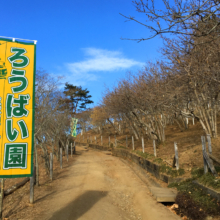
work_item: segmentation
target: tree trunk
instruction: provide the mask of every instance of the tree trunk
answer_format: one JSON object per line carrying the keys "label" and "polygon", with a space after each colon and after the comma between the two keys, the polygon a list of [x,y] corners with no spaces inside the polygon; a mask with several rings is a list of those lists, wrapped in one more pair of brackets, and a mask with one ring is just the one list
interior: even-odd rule
{"label": "tree trunk", "polygon": [[183,129],[180,124],[178,120],[178,119],[175,118],[174,121],[176,122],[178,126],[181,131],[182,133],[183,131]]}
{"label": "tree trunk", "polygon": [[116,133],[119,133],[119,131],[115,125],[111,122],[111,119],[110,121],[108,117],[107,121],[111,124],[114,129]]}
{"label": "tree trunk", "polygon": [[7,196],[11,194],[18,189],[23,186],[28,182],[29,182],[30,178],[28,177],[26,178],[22,181],[18,183],[6,190],[4,190],[4,196]]}
{"label": "tree trunk", "polygon": [[44,146],[42,145],[44,144],[40,144],[42,151],[43,149],[44,156],[43,156],[45,163],[44,163],[47,174],[49,174],[50,166],[49,162],[49,158],[46,147]]}
{"label": "tree trunk", "polygon": [[214,107],[214,123],[215,135],[215,139],[218,135],[217,130],[217,118],[216,105]]}
{"label": "tree trunk", "polygon": [[139,138],[139,133],[135,125],[135,123],[132,123],[131,126],[133,133],[134,134],[136,139],[138,140]]}

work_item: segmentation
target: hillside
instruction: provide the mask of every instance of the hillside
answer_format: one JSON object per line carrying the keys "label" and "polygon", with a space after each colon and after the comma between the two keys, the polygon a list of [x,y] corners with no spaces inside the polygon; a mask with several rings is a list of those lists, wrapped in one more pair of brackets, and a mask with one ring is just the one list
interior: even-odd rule
{"label": "hillside", "polygon": [[[167,165],[172,164],[174,155],[174,142],[177,142],[178,147],[180,168],[182,168],[186,171],[183,177],[191,177],[191,170],[194,168],[202,168],[203,166],[202,146],[201,141],[201,136],[204,136],[205,134],[199,122],[196,122],[194,126],[190,120],[189,122],[189,128],[182,132],[180,130],[176,124],[172,125],[168,125],[165,130],[166,141],[157,146],[157,157],[161,158],[165,161],[168,162]],[[89,142],[95,143],[95,136],[97,140],[97,144],[101,145],[101,135],[103,139],[103,145],[108,146],[109,140],[109,136],[113,146],[115,145],[114,136],[113,134],[109,135],[106,129],[104,129],[101,134],[91,130],[85,133],[84,134],[84,143]],[[128,149],[132,151],[132,138],[128,131],[125,131],[124,134],[120,134],[116,136],[118,142],[117,147],[121,147],[126,148],[126,135],[128,139]],[[220,137],[212,138],[212,149],[214,157],[220,158]],[[153,145],[153,141],[147,138],[145,134],[144,139],[145,152],[149,154],[154,154]],[[140,137],[139,139],[134,141],[135,143],[135,150],[142,151],[142,142]],[[77,141],[83,142],[83,137],[80,133],[75,140]],[[220,129],[220,117],[217,124],[219,131]]]}

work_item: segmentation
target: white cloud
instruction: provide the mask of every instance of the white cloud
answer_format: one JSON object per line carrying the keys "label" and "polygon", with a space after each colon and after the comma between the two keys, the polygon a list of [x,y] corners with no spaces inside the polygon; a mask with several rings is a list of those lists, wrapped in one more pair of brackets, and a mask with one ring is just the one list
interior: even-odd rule
{"label": "white cloud", "polygon": [[73,73],[83,73],[103,71],[116,71],[122,69],[127,69],[133,66],[138,65],[143,65],[143,63],[130,59],[124,58],[122,53],[117,51],[111,51],[94,48],[86,48],[85,50],[84,48],[85,54],[88,58],[85,60],[80,62],[70,63],[67,64],[68,69]]}
{"label": "white cloud", "polygon": [[81,86],[85,86],[87,82],[92,81],[96,81],[98,80],[98,76],[94,74],[88,73],[82,73],[84,74],[78,73],[71,73],[70,75],[65,77],[64,80],[66,82],[70,82],[74,84],[74,85]]}
{"label": "white cloud", "polygon": [[107,72],[112,71],[125,70],[130,68],[134,66],[142,66],[145,64],[131,59],[125,58],[121,52],[117,51],[112,51],[94,48],[86,48],[82,50],[84,50],[85,58],[86,59],[79,62],[68,63],[66,64],[65,65],[69,72],[69,76],[65,77],[65,80],[69,80],[74,81],[75,84],[85,85],[87,83],[85,82],[93,81],[97,81],[99,77],[98,72]]}

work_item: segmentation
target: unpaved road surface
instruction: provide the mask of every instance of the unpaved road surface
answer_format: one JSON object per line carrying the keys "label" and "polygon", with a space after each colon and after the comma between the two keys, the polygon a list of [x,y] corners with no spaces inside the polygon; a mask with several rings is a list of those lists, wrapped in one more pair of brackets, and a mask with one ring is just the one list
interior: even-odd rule
{"label": "unpaved road surface", "polygon": [[109,155],[105,152],[97,151],[91,149],[87,150],[82,147],[77,147],[77,153],[79,154],[69,170],[61,179],[57,188],[56,193],[46,197],[41,203],[45,211],[39,215],[34,219],[49,220],[162,220],[177,220],[181,218],[174,214],[164,206],[156,201],[151,195],[146,185],[133,171],[128,165],[119,158]]}

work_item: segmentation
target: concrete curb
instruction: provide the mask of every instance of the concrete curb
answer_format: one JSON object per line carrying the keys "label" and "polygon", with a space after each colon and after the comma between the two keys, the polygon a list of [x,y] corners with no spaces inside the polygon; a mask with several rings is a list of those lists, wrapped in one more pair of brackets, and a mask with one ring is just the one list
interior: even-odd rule
{"label": "concrete curb", "polygon": [[[140,156],[130,152],[128,150],[124,149],[118,149],[107,147],[91,144],[89,144],[89,147],[100,150],[107,151],[112,151],[112,156],[115,156],[120,157],[124,159],[130,160],[138,165],[142,168],[144,169],[155,176],[157,179],[161,180],[166,183],[171,184],[169,183],[179,182],[187,180],[187,178],[174,178],[165,174],[159,172],[160,168],[160,165],[154,163],[148,160],[143,158]],[[205,193],[210,194],[210,196],[220,201],[220,192],[215,191],[215,190],[203,185],[197,181],[195,180],[191,182],[196,185],[202,189]]]}
{"label": "concrete curb", "polygon": [[86,147],[87,146],[88,148],[88,144],[86,143],[82,143],[76,142],[75,144],[79,146],[83,146]]}
{"label": "concrete curb", "polygon": [[93,144],[89,144],[89,148],[90,146],[91,148],[100,150],[105,151],[112,151],[112,148],[98,145]]}
{"label": "concrete curb", "polygon": [[130,152],[125,149],[113,149],[112,154],[113,156],[117,156],[122,157],[125,159],[128,159],[133,161],[133,162],[137,164],[141,167],[146,170],[150,173],[154,175],[157,179],[161,180],[164,182],[169,184],[174,182],[178,182],[186,180],[185,178],[174,178],[160,172],[160,165],[154,163],[140,156]]}
{"label": "concrete curb", "polygon": [[178,182],[186,180],[185,178],[174,178],[165,174],[159,172],[160,168],[160,165],[156,164],[133,153],[132,153],[125,149],[118,149],[102,146],[97,145],[93,144],[89,144],[89,148],[90,146],[91,148],[105,151],[112,151],[112,156],[115,156],[123,158],[129,160],[133,161],[135,163],[152,174],[158,179],[163,181],[164,182],[169,184],[174,182]]}
{"label": "concrete curb", "polygon": [[210,196],[218,200],[219,202],[220,200],[220,192],[218,192],[215,190],[203,185],[197,181],[195,180],[191,182],[196,185],[202,189],[203,191],[204,192],[208,194],[210,194]]}

